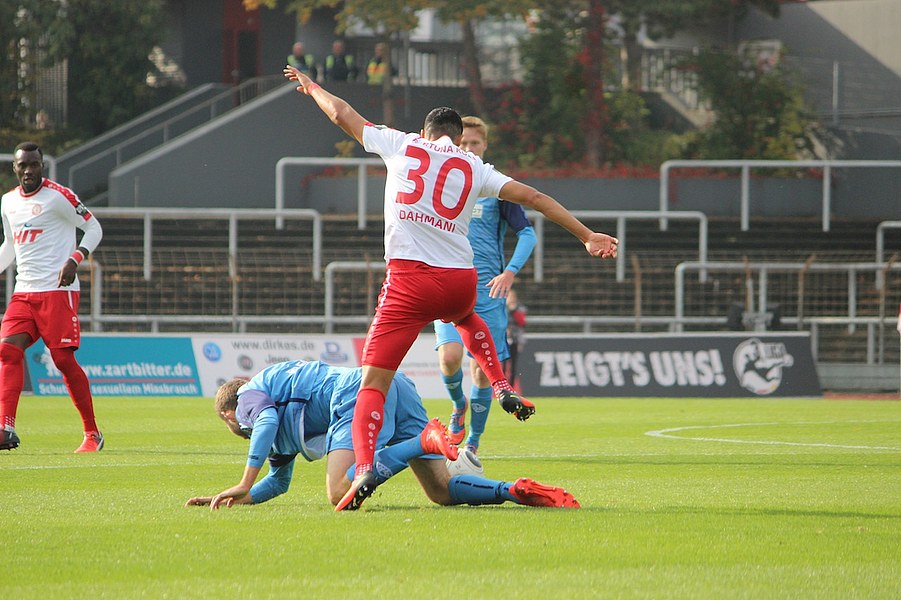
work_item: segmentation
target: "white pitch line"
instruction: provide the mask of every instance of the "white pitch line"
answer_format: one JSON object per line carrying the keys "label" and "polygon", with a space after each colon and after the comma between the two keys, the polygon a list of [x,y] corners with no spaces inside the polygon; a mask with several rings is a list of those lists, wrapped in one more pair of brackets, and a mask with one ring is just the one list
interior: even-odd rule
{"label": "white pitch line", "polygon": [[849,422],[838,422],[816,423],[809,422],[789,423],[746,423],[711,425],[703,425],[679,427],[645,432],[648,436],[669,439],[742,444],[798,446],[848,449],[901,451],[901,448],[894,447],[859,445],[848,445],[824,443],[810,443],[764,440],[742,440],[725,438],[693,437],[670,435],[671,433],[692,430],[738,427],[760,426],[830,424],[840,423],[844,424],[848,423],[881,422],[879,421],[851,421]]}
{"label": "white pitch line", "polygon": [[[129,468],[136,467],[140,468],[161,467],[205,466],[206,465],[186,465],[183,463],[103,463],[99,464],[79,464],[57,465],[28,465],[0,466],[0,472],[5,471],[49,470],[65,469],[98,468]],[[208,463],[211,464],[222,464],[220,463]]]}

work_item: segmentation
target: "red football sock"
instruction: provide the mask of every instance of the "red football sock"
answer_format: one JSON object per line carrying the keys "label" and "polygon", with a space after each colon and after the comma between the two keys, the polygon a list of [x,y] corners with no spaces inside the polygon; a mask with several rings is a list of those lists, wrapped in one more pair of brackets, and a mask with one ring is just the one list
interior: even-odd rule
{"label": "red football sock", "polygon": [[358,393],[352,424],[352,439],[356,464],[355,477],[367,471],[372,470],[378,435],[382,427],[385,400],[385,395],[381,390],[371,387],[361,387]]}
{"label": "red football sock", "polygon": [[95,419],[91,392],[89,382],[83,370],[75,359],[74,348],[55,348],[50,351],[54,363],[61,372],[70,396],[82,419],[85,432],[98,431]]}
{"label": "red football sock", "polygon": [[456,323],[456,327],[462,338],[464,345],[470,352],[478,363],[482,370],[488,377],[497,392],[497,385],[503,385],[509,388],[501,363],[497,357],[497,351],[489,330],[483,319],[475,313],[471,313],[468,317]]}
{"label": "red football sock", "polygon": [[10,343],[2,343],[0,347],[0,427],[14,428],[19,399],[24,386],[24,350]]}

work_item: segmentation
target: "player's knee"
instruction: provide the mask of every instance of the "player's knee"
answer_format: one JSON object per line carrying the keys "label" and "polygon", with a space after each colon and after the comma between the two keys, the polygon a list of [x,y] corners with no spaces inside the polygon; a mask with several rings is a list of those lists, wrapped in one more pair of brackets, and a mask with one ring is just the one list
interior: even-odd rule
{"label": "player's knee", "polygon": [[350,487],[350,482],[347,482],[347,485],[343,487],[343,489],[331,486],[327,487],[327,494],[329,502],[334,506],[338,504],[345,494]]}
{"label": "player's knee", "polygon": [[9,343],[0,343],[0,362],[11,365],[21,364],[24,360],[24,349]]}
{"label": "player's knee", "polygon": [[56,366],[60,371],[65,373],[72,369],[80,369],[80,368],[75,357],[74,348],[69,347],[67,348],[54,348],[50,350],[52,360]]}
{"label": "player's knee", "polygon": [[449,493],[447,486],[442,487],[424,488],[426,494],[430,501],[442,506],[452,506],[454,503]]}

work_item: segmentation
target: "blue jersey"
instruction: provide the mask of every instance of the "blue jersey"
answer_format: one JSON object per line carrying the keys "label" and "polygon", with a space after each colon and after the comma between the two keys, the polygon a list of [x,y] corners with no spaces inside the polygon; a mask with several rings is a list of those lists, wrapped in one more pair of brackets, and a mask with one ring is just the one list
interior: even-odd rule
{"label": "blue jersey", "polygon": [[[316,460],[324,454],[322,443],[329,426],[331,400],[336,381],[349,370],[341,369],[318,362],[292,361],[273,365],[264,369],[238,390],[238,403],[236,411],[236,419],[243,428],[253,430],[264,409],[274,407],[278,424],[275,437],[270,447],[261,448],[249,458],[248,465],[261,466],[267,455],[292,455],[301,454],[308,460]],[[262,457],[259,451],[266,452]]]}
{"label": "blue jersey", "polygon": [[[351,427],[356,398],[362,379],[362,368],[331,367],[321,362],[289,361],[268,366],[239,389],[235,417],[242,429],[251,435],[247,465],[260,468],[268,457],[270,469],[268,474],[250,489],[254,503],[261,503],[287,491],[292,478],[295,458],[298,454],[309,461],[318,460],[334,449],[353,449]],[[418,436],[427,423],[427,415],[413,382],[402,373],[397,372],[386,397],[383,425],[376,446],[380,448]]]}
{"label": "blue jersey", "polygon": [[[478,295],[475,309],[478,313],[498,303],[504,303],[504,298],[489,298],[488,282],[507,269],[515,274],[519,272],[532,252],[536,242],[534,230],[520,205],[493,198],[479,198],[474,207],[468,235],[474,254],[474,265],[478,273]],[[508,227],[517,235],[518,239],[513,255],[507,264],[504,258],[504,238]]]}

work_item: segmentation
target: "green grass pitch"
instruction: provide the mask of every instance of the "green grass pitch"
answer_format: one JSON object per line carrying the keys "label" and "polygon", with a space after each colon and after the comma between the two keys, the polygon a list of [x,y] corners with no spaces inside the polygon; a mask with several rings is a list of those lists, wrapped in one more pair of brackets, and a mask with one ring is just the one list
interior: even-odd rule
{"label": "green grass pitch", "polygon": [[[239,481],[247,443],[229,434],[215,416],[209,398],[97,398],[94,405],[108,446],[94,456],[71,453],[81,440],[77,414],[67,398],[22,397],[17,418],[22,447],[0,454],[0,533],[0,594],[4,598],[428,598],[898,598],[901,590],[901,402],[883,400],[687,399],[536,399],[537,415],[523,424],[494,408],[481,447],[487,476],[510,481],[523,475],[568,488],[581,502],[582,510],[537,509],[513,505],[442,508],[429,503],[408,471],[379,488],[359,512],[335,514],[324,494],[324,462],[298,464],[290,492],[264,505],[217,510],[182,506],[190,496],[213,494]],[[447,419],[449,401],[426,401],[429,414]]]}

